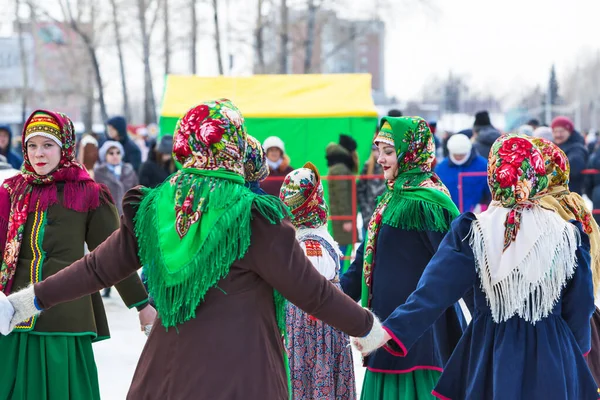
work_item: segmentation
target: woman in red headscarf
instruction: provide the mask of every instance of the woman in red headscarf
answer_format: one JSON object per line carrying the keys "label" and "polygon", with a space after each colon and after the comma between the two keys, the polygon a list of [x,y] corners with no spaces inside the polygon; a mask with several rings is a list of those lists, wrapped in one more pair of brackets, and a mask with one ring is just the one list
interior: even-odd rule
{"label": "woman in red headscarf", "polygon": [[[83,256],[85,243],[92,250],[106,239],[118,226],[119,221],[114,203],[106,187],[93,181],[84,167],[75,160],[75,137],[72,122],[66,115],[49,111],[36,111],[29,118],[24,127],[22,140],[25,162],[20,173],[4,182],[0,190],[0,249],[2,253],[2,263],[0,267],[0,291],[7,294],[44,280]],[[3,367],[0,376],[0,399],[31,400],[100,399],[97,373],[91,342],[109,338],[109,332],[102,301],[98,292],[56,307],[43,315],[36,316],[16,325],[9,336],[0,336],[0,351]],[[117,287],[124,301],[130,307],[138,307],[143,324],[151,324],[155,313],[147,304],[147,294],[138,276],[133,274]]]}

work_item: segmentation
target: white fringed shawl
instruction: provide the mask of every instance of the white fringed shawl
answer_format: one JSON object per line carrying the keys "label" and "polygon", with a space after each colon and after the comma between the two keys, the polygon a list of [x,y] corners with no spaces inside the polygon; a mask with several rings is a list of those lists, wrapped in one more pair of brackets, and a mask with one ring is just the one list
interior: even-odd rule
{"label": "white fringed shawl", "polygon": [[493,320],[497,323],[503,322],[516,315],[534,324],[549,315],[558,300],[567,281],[572,277],[577,264],[576,251],[580,241],[579,232],[573,224],[566,222],[556,213],[537,206],[522,211],[521,225],[516,238],[507,249],[503,252],[505,221],[510,209],[494,206],[477,216],[477,220],[473,221],[470,234],[470,245],[473,251],[482,289],[486,295],[492,314]]}

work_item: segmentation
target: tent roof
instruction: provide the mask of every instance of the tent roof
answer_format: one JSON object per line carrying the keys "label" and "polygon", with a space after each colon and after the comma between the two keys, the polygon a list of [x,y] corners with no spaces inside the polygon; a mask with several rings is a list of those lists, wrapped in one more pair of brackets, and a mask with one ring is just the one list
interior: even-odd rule
{"label": "tent roof", "polygon": [[377,113],[371,94],[371,74],[336,74],[316,75],[308,74],[306,75],[258,75],[247,77],[208,77],[173,75],[167,75],[161,113],[161,117],[180,117],[189,109],[197,104],[210,99],[227,98],[233,101],[240,109],[245,117],[263,118],[326,117],[376,117]]}

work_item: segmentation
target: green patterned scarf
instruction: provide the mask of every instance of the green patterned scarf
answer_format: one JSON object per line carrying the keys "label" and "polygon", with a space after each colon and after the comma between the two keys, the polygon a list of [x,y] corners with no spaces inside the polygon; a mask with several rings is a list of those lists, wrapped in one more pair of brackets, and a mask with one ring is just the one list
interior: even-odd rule
{"label": "green patterned scarf", "polygon": [[[244,186],[244,164],[247,141],[247,135],[243,117],[235,105],[230,100],[222,99],[201,104],[189,110],[178,122],[174,136],[173,157],[184,167],[156,189],[145,189],[135,220],[135,232],[139,246],[139,256],[148,278],[149,290],[155,301],[159,315],[165,327],[175,326],[195,317],[196,308],[204,299],[209,289],[217,287],[218,282],[227,275],[232,264],[245,256],[250,245],[252,211],[253,207],[271,223],[278,223],[289,214],[276,197],[256,195]],[[275,291],[274,298],[278,328],[285,335],[285,299]]]}
{"label": "green patterned scarf", "polygon": [[422,118],[414,117],[383,117],[380,130],[374,141],[376,143],[386,143],[395,147],[398,163],[398,175],[395,180],[388,182],[387,189],[378,200],[378,204],[368,226],[368,234],[365,245],[364,252],[361,304],[366,308],[370,305],[372,285],[372,275],[375,265],[375,258],[377,239],[382,223],[396,228],[419,231],[427,230],[441,232],[448,231],[452,220],[460,214],[447,189],[432,170],[432,164],[435,158],[435,147],[430,129]]}

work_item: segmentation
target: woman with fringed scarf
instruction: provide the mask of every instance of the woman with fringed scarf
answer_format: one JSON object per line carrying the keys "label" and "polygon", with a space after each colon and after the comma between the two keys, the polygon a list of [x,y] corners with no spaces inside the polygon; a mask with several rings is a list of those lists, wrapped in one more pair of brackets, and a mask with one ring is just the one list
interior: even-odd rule
{"label": "woman with fringed scarf", "polygon": [[[287,310],[287,349],[289,358],[292,388],[292,400],[356,400],[356,389],[353,360],[348,336],[314,317],[304,312],[293,304],[289,304]],[[293,171],[286,176],[281,189],[280,198],[292,213],[292,223],[296,228],[296,238],[315,269],[337,287],[340,288],[339,279],[341,250],[327,229],[329,213],[324,197],[320,174],[312,163],[307,163],[304,167]]]}
{"label": "woman with fringed scarf", "polygon": [[446,366],[433,394],[440,399],[496,400],[501,399],[521,400],[538,399],[588,400],[598,399],[598,388],[583,357],[590,349],[590,319],[594,309],[592,274],[590,269],[589,240],[579,222],[566,222],[559,214],[540,206],[540,199],[548,193],[548,181],[542,152],[525,137],[516,134],[500,137],[493,145],[489,158],[488,179],[493,198],[490,208],[477,216],[468,212],[457,218],[425,271],[417,289],[404,305],[397,308],[383,324],[387,333],[382,341],[374,346],[359,338],[352,339],[355,346],[367,354],[381,345],[402,357],[409,355],[418,339],[434,322],[447,307],[453,304],[469,289],[474,290],[475,307],[472,321]]}
{"label": "woman with fringed scarf", "polygon": [[[36,313],[34,304],[49,314],[54,306],[119,282],[143,264],[151,294],[157,306],[159,317],[153,327],[135,373],[127,399],[211,399],[288,400],[284,346],[286,298],[313,316],[351,335],[364,336],[373,341],[381,340],[384,333],[377,319],[342,293],[315,270],[297,242],[294,229],[280,200],[272,196],[257,195],[244,186],[244,165],[247,135],[242,115],[232,102],[223,99],[204,103],[189,110],[178,122],[174,136],[174,156],[183,168],[155,189],[134,188],[125,196],[121,228],[90,254],[55,276],[0,301],[0,316],[11,304],[15,309],[11,325]],[[0,330],[6,321],[0,318]]]}
{"label": "woman with fringed scarf", "polygon": [[[452,219],[459,214],[447,189],[432,170],[432,163],[435,158],[435,148],[431,132],[426,122],[420,117],[384,117],[374,142],[379,148],[380,154],[377,162],[382,165],[388,183],[386,192],[382,195],[369,224],[367,238],[357,251],[356,258],[347,273],[342,276],[341,283],[344,292],[371,309],[379,318],[386,319],[396,307],[405,303],[410,294],[415,290],[424,270],[450,226]],[[386,349],[379,350],[365,358],[364,363],[367,368],[363,386],[361,400],[392,400],[431,399],[431,393],[445,365],[462,334],[464,321],[460,307],[449,304],[435,324],[422,335],[415,345],[414,351],[407,357],[401,358]]]}
{"label": "woman with fringed scarf", "polygon": [[[2,252],[2,264],[0,268],[0,291],[8,295],[53,276],[84,255],[84,244],[93,250],[118,228],[118,215],[112,199],[106,187],[93,181],[84,167],[76,161],[74,152],[75,138],[72,122],[66,115],[49,111],[36,111],[29,118],[24,127],[22,140],[25,159],[24,166],[19,174],[5,181],[0,190],[0,244]],[[92,342],[109,338],[108,325],[102,301],[97,291],[90,291],[87,295],[56,307],[42,315],[25,318],[14,323],[12,333],[7,336],[0,336],[0,352],[3,366],[0,375],[0,399],[29,400],[100,399],[97,371],[92,350]],[[151,306],[147,306],[148,296],[136,273],[117,286],[125,304],[139,309],[142,325],[152,324],[155,314]],[[16,294],[11,296],[17,308],[23,306],[35,311],[40,303],[22,302],[23,298]],[[58,291],[77,286],[79,282],[65,282],[57,287]]]}
{"label": "woman with fringed scarf", "polygon": [[[569,191],[568,185],[569,181],[570,165],[566,154],[556,145],[550,141],[542,138],[529,137],[532,143],[540,149],[546,166],[546,173],[549,179],[548,192],[541,200],[542,207],[556,211],[565,221],[576,220],[581,223],[584,231],[589,237],[590,242],[591,268],[593,280],[594,294],[597,295],[600,284],[600,229],[592,214],[587,208],[584,200],[579,194]],[[597,383],[600,384],[600,310],[596,307],[591,324],[592,333],[591,340],[591,352],[586,356],[589,367]]]}

